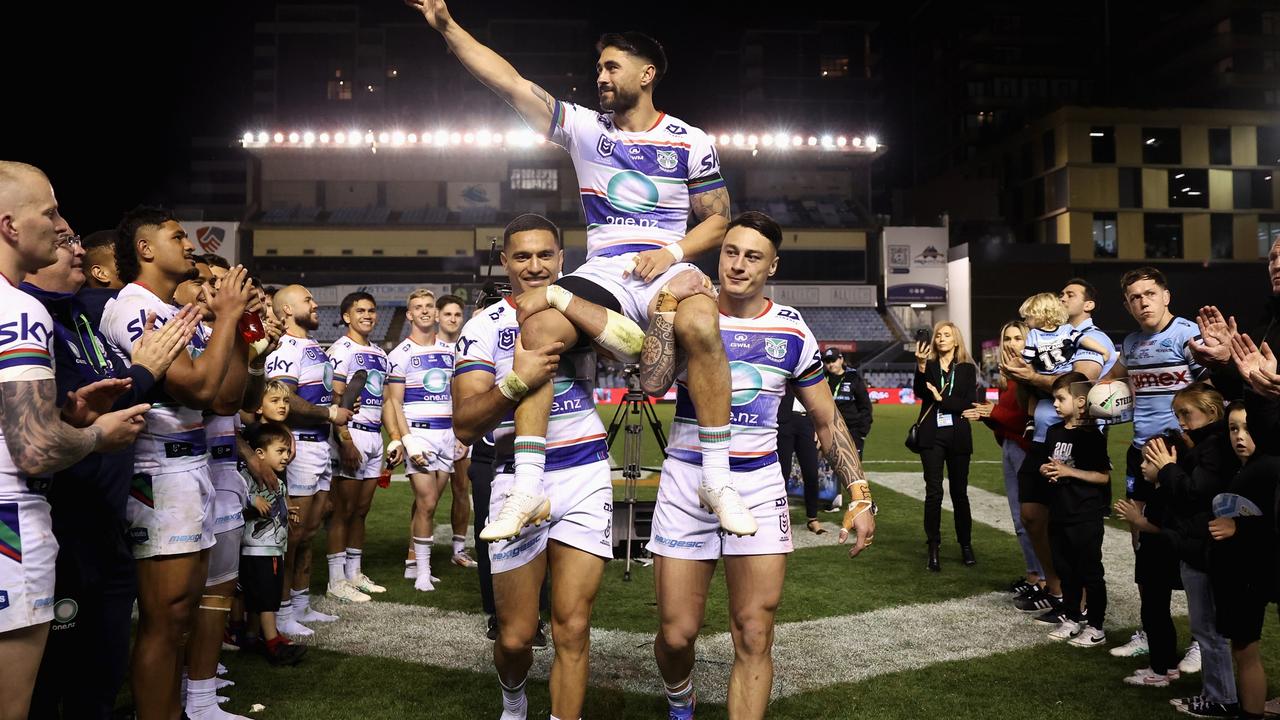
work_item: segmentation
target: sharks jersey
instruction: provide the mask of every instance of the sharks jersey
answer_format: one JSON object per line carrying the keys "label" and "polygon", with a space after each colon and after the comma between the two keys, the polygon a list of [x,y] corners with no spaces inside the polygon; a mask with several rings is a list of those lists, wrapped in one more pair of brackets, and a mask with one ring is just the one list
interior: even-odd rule
{"label": "sharks jersey", "polygon": [[328,356],[332,367],[333,381],[346,383],[350,377],[362,369],[366,372],[365,384],[358,401],[359,407],[352,420],[376,432],[381,430],[381,415],[383,400],[383,388],[389,365],[386,353],[378,346],[358,344],[348,336],[344,335],[330,346]]}
{"label": "sharks jersey", "polygon": [[[0,344],[0,382],[54,381],[53,358],[53,322],[46,308],[35,298],[17,289],[0,276]],[[16,500],[35,492],[43,494],[43,481],[28,482],[27,476],[19,470],[0,432],[0,500]],[[4,538],[0,538],[0,556],[5,550]],[[0,531],[5,528],[5,518],[0,517]],[[17,408],[9,408],[8,412],[18,412]]]}
{"label": "sharks jersey", "polygon": [[1167,431],[1175,431],[1180,428],[1172,411],[1173,394],[1198,380],[1204,369],[1194,361],[1187,346],[1188,342],[1200,337],[1195,323],[1180,317],[1175,317],[1162,329],[1153,333],[1141,331],[1129,334],[1123,341],[1121,356],[1134,392],[1134,447],[1141,447],[1146,441]]}
{"label": "sharks jersey", "polygon": [[[735,473],[754,470],[777,462],[777,413],[788,382],[804,388],[825,381],[817,340],[795,309],[768,301],[768,306],[759,316],[747,319],[720,315],[720,328],[731,371],[731,420],[730,467]],[[668,446],[668,455],[683,462],[701,465],[701,453],[696,415],[687,387],[687,372],[679,377],[675,415]]]}
{"label": "sharks jersey", "polygon": [[[328,357],[318,343],[309,337],[299,337],[285,335],[280,338],[280,346],[268,356],[265,368],[268,378],[282,381],[293,387],[299,398],[315,405],[323,407],[332,404],[334,372]],[[322,422],[313,426],[291,425],[295,433],[313,434],[318,431],[327,433],[329,424]]]}
{"label": "sharks jersey", "polygon": [[[595,409],[592,378],[595,370],[594,354],[587,351],[566,351],[561,353],[561,360],[553,381],[555,394],[549,419],[545,469],[549,471],[568,468],[608,459],[605,428]],[[510,372],[519,335],[515,307],[508,298],[487,308],[465,324],[455,350],[455,376],[470,372],[485,372],[493,375],[496,384]],[[510,461],[513,454],[514,416],[511,412],[491,434],[495,444],[496,466]]]}
{"label": "sharks jersey", "polygon": [[613,124],[612,113],[602,113],[569,103],[556,101],[548,137],[568,151],[574,165],[587,226],[588,259],[656,249],[681,240],[687,232],[691,196],[725,187],[714,145],[703,131],[667,114],[660,115],[654,126],[643,132],[624,132]]}
{"label": "sharks jersey", "polygon": [[[1102,368],[1101,373],[1105,374],[1116,361],[1114,346],[1104,334],[1094,328],[1091,320],[1087,320],[1077,328],[1065,323],[1050,331],[1032,328],[1027,333],[1023,359],[1043,375],[1060,375],[1071,371],[1075,362],[1089,360],[1097,362]],[[1035,428],[1033,442],[1045,442],[1047,431],[1050,426],[1061,421],[1050,398],[1043,397],[1038,400],[1034,412]],[[1097,343],[1112,349],[1107,358],[1095,351],[1079,346],[1079,340],[1086,334]]]}
{"label": "sharks jersey", "polygon": [[[135,446],[135,471],[154,474],[175,472],[206,464],[206,439],[201,411],[183,406],[164,391],[164,382],[158,382],[146,399],[153,407],[145,415],[146,427],[138,436]],[[162,300],[143,285],[131,282],[106,304],[101,321],[100,332],[122,357],[130,360],[133,345],[142,335],[148,312],[155,313],[157,328],[178,314],[179,308]],[[194,359],[205,351],[209,334],[207,327],[200,323],[187,347],[188,354]]]}
{"label": "sharks jersey", "polygon": [[450,343],[437,339],[432,345],[421,345],[406,337],[389,355],[390,370],[387,379],[387,383],[399,383],[404,385],[404,413],[406,421],[424,424],[427,429],[447,429],[452,427],[452,405],[450,388],[453,372],[455,343]]}

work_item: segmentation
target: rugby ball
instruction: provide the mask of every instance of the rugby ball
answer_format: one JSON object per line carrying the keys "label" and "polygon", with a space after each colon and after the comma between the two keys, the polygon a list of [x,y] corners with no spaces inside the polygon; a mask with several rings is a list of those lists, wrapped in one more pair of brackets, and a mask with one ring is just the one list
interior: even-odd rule
{"label": "rugby ball", "polygon": [[1128,382],[1121,380],[1100,381],[1091,388],[1087,396],[1087,405],[1090,416],[1110,422],[1115,423],[1132,421],[1133,411],[1133,394]]}

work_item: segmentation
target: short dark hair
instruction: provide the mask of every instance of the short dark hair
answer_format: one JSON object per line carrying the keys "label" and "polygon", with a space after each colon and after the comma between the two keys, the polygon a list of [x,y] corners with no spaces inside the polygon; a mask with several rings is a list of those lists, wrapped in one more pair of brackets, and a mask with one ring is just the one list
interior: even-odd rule
{"label": "short dark hair", "polygon": [[545,217],[534,213],[526,213],[515,218],[504,228],[503,241],[503,250],[507,248],[513,235],[522,232],[537,230],[545,230],[551,232],[555,238],[557,248],[563,248],[560,230],[554,223]]}
{"label": "short dark hair", "polygon": [[1082,373],[1073,371],[1062,374],[1056,377],[1051,388],[1052,392],[1056,392],[1061,389],[1065,389],[1074,397],[1087,397],[1090,385],[1089,378]]}
{"label": "short dark hair", "polygon": [[252,449],[264,449],[275,442],[280,442],[288,446],[291,442],[291,431],[280,423],[272,422],[263,422],[254,430],[247,434],[247,441]]}
{"label": "short dark hair", "polygon": [[1125,273],[1120,282],[1122,294],[1127,293],[1127,289],[1133,284],[1142,280],[1150,280],[1166,291],[1168,287],[1167,281],[1164,275],[1160,270],[1148,266],[1144,266]]}
{"label": "short dark hair", "polygon": [[620,33],[605,33],[599,39],[596,45],[597,55],[610,46],[646,61],[655,67],[654,85],[664,77],[668,68],[667,57],[661,44],[652,37],[636,31],[629,31]]}
{"label": "short dark hair", "polygon": [[776,252],[780,252],[781,245],[783,240],[781,227],[775,220],[765,213],[757,211],[744,211],[731,220],[726,229],[731,230],[736,227],[744,227],[754,230],[769,240],[773,245]]}
{"label": "short dark hair", "polygon": [[340,303],[340,315],[346,315],[357,301],[366,300],[373,303],[376,307],[377,303],[375,298],[370,293],[363,291],[358,291],[347,294]]}
{"label": "short dark hair", "polygon": [[459,296],[450,294],[441,297],[436,300],[437,312],[446,306],[452,304],[458,305],[461,310],[465,310],[465,304]]}
{"label": "short dark hair", "polygon": [[82,243],[83,249],[87,252],[97,250],[101,248],[108,247],[114,252],[114,247],[118,234],[116,230],[113,229],[109,230],[101,230],[91,233],[83,238]]}
{"label": "short dark hair", "polygon": [[1082,278],[1076,277],[1070,279],[1064,284],[1064,288],[1070,285],[1075,285],[1079,286],[1084,290],[1083,294],[1086,301],[1092,301],[1096,302],[1096,289],[1090,282]]}
{"label": "short dark hair", "polygon": [[220,268],[226,270],[230,270],[230,264],[228,260],[222,256],[215,253],[207,253],[202,255],[196,256],[198,261],[210,266]]}
{"label": "short dark hair", "polygon": [[139,205],[125,214],[116,229],[115,252],[118,275],[123,282],[130,283],[137,279],[141,267],[136,247],[137,233],[142,229],[148,227],[158,227],[174,219],[169,210],[161,207]]}

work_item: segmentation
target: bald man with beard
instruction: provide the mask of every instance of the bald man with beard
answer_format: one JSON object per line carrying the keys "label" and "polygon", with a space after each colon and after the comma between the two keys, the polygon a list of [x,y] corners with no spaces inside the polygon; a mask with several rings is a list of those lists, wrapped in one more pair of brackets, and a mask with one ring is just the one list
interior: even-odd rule
{"label": "bald man with beard", "polygon": [[[338,618],[310,609],[311,553],[310,543],[331,508],[329,491],[331,479],[329,439],[333,426],[345,425],[351,418],[351,411],[334,404],[333,372],[323,348],[308,335],[318,327],[318,306],[308,289],[300,285],[289,285],[275,293],[272,308],[285,329],[279,348],[268,357],[266,368],[268,378],[282,381],[293,389],[287,422],[296,442],[295,457],[288,469],[289,504],[299,506],[302,524],[291,527],[285,560],[285,580],[292,598],[281,606],[281,618],[291,614],[287,626],[281,623],[281,631],[288,634],[296,623],[333,621]],[[355,589],[343,576],[329,577],[328,596],[346,602],[366,602],[369,597]],[[328,545],[345,554],[345,540],[341,524],[335,522],[328,532]]]}

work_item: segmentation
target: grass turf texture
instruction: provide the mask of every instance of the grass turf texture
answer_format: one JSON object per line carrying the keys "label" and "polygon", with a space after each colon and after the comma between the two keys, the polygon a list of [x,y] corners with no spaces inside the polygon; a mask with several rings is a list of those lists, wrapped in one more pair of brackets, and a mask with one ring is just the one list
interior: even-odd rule
{"label": "grass turf texture", "polygon": [[[1199,692],[1199,675],[1190,676],[1165,690],[1127,687],[1119,680],[1143,664],[1143,659],[1115,659],[1102,650],[1049,645],[969,660],[936,664],[855,683],[839,683],[841,668],[859,663],[856,655],[832,659],[832,686],[774,701],[769,718],[833,718],[1000,717],[1022,709],[1049,718],[1174,717],[1166,699]],[[821,619],[881,608],[967,597],[1001,588],[1020,573],[1021,556],[1013,536],[976,523],[973,537],[980,564],[965,569],[948,534],[952,518],[944,512],[944,570],[939,576],[925,572],[921,502],[882,488],[876,492],[880,508],[876,546],[854,562],[839,545],[799,550],[790,557],[778,622]],[[493,718],[501,711],[494,675],[430,667],[402,661],[314,650],[298,668],[271,668],[260,658],[244,653],[223,654],[237,685],[225,692],[234,699],[224,709],[245,714],[254,701],[268,706],[261,718],[350,717]],[[437,546],[431,568],[442,580],[434,593],[416,593],[402,575],[408,540],[409,486],[395,482],[390,489],[377,491],[369,522],[364,564],[366,573],[390,589],[377,599],[475,613],[480,611],[475,571],[450,565],[447,547]],[[635,567],[631,583],[623,583],[621,561],[607,566],[592,625],[652,634],[656,626],[651,569]],[[901,446],[916,411],[911,407],[879,406],[865,455],[868,471],[918,472],[918,460]],[[592,687],[583,717],[654,718],[666,711],[662,697]],[[708,603],[704,633],[727,631],[727,605],[722,576],[716,574]],[[1123,496],[1122,458],[1130,430],[1123,425],[1110,435],[1114,495]],[[997,493],[1003,491],[1003,479],[997,463],[974,463],[970,483]],[[1280,665],[1280,625],[1269,614],[1263,641],[1264,660],[1273,673]],[[530,681],[530,718],[545,717],[550,709],[545,681]],[[999,452],[986,429],[975,428],[975,460],[999,460]],[[642,463],[656,466],[661,458],[646,428]],[[727,718],[724,707],[704,702],[699,708],[698,718]],[[1133,628],[1107,628],[1111,647],[1125,641]],[[793,501],[792,532],[804,535],[803,510]],[[437,522],[448,522],[448,491],[437,511]],[[323,593],[324,564],[318,559],[315,593]],[[651,660],[634,673],[658,680]],[[1185,619],[1179,619],[1180,644],[1189,641]],[[670,421],[671,405],[657,406],[664,423]],[[893,634],[893,627],[867,627],[867,633]],[[644,485],[637,495],[652,497],[653,485]],[[1111,583],[1129,582],[1129,578],[1111,575]],[[614,409],[601,410],[606,424]]]}

